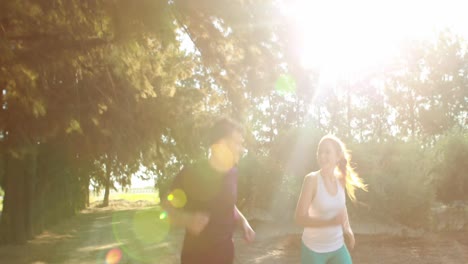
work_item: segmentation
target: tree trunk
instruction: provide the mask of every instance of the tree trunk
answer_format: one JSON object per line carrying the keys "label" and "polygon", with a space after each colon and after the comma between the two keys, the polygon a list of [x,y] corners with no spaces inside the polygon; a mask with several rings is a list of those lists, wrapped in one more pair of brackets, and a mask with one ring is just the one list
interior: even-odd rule
{"label": "tree trunk", "polygon": [[45,206],[46,198],[46,187],[47,179],[45,171],[45,163],[48,157],[47,153],[44,153],[44,143],[39,146],[36,162],[36,176],[35,193],[33,197],[31,197],[34,202],[32,209],[33,229],[33,235],[36,235],[42,232],[45,227],[45,220],[46,210]]}
{"label": "tree trunk", "polygon": [[107,156],[106,164],[105,165],[106,169],[105,182],[105,191],[104,198],[102,206],[105,207],[109,205],[110,186],[111,184],[111,169],[110,160]]}
{"label": "tree trunk", "polygon": [[28,239],[30,239],[37,233],[36,228],[35,219],[40,212],[38,212],[35,210],[38,206],[37,205],[37,196],[36,198],[37,189],[36,191],[38,181],[37,174],[37,146],[32,146],[28,151],[24,161],[24,167],[26,175],[25,190],[26,205],[27,211],[26,228],[26,232],[28,236]]}
{"label": "tree trunk", "polygon": [[90,206],[90,192],[89,187],[90,183],[89,182],[89,177],[87,180],[87,184],[85,186],[85,204],[84,206],[85,208]]}
{"label": "tree trunk", "polygon": [[28,170],[30,163],[34,158],[31,153],[20,155],[16,155],[9,153],[7,153],[5,168],[5,190],[4,206],[1,219],[0,232],[3,242],[10,243],[25,243],[28,239],[32,237],[31,214],[31,196],[29,183],[31,170]]}

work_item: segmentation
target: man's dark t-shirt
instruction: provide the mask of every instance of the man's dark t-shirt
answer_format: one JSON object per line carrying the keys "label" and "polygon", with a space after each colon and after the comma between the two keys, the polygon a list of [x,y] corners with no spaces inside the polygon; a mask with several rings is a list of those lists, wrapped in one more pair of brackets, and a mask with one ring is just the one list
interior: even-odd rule
{"label": "man's dark t-shirt", "polygon": [[197,263],[210,264],[228,264],[233,262],[234,252],[232,237],[235,226],[237,215],[235,211],[235,205],[237,197],[237,169],[234,168],[225,173],[221,173],[215,170],[210,165],[207,160],[185,168],[177,175],[173,183],[171,190],[180,189],[186,194],[186,203],[183,209],[189,212],[199,212],[209,214],[209,221],[203,231],[198,235],[193,235],[186,231],[181,257],[181,264]]}

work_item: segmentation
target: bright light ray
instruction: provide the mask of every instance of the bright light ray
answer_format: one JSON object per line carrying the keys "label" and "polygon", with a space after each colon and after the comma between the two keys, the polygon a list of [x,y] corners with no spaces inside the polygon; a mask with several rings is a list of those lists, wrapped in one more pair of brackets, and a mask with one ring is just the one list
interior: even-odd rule
{"label": "bright light ray", "polygon": [[322,79],[326,82],[362,73],[389,62],[391,58],[397,54],[401,42],[408,39],[432,39],[436,37],[435,33],[448,28],[457,34],[468,37],[468,18],[465,11],[468,4],[461,0],[436,1],[432,0],[402,0],[384,1],[362,0],[351,1],[335,0],[300,0],[293,4],[282,6],[284,14],[293,20],[301,39],[302,43],[298,43],[302,57],[302,63],[305,68],[320,70]]}

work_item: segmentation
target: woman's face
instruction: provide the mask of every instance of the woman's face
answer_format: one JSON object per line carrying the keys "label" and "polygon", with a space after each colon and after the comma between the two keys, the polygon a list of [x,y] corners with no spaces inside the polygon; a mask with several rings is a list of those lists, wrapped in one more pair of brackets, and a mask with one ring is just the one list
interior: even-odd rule
{"label": "woman's face", "polygon": [[334,143],[329,140],[323,140],[318,147],[317,156],[318,163],[321,169],[330,168],[334,169],[336,166],[339,160],[339,156],[333,144]]}

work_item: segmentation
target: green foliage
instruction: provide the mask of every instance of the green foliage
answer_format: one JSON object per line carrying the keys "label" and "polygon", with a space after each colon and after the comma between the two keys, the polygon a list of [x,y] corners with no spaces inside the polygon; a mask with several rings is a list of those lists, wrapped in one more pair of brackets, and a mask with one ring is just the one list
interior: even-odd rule
{"label": "green foliage", "polygon": [[454,127],[463,128],[466,117],[468,92],[466,88],[468,77],[466,71],[468,64],[468,58],[466,50],[468,44],[465,40],[448,31],[440,33],[439,37],[435,43],[423,42],[410,42],[401,51],[402,55],[392,71],[388,71],[385,92],[388,97],[388,103],[390,107],[396,110],[396,124],[399,128],[397,136],[406,137],[410,136],[422,140],[433,140],[435,136],[442,135]]}
{"label": "green foliage", "polygon": [[[0,43],[0,81],[2,88],[0,116],[2,137],[2,151],[14,153],[28,145],[50,146],[59,152],[52,156],[44,156],[48,151],[40,152],[40,171],[30,178],[35,179],[39,176],[41,184],[36,190],[6,189],[6,195],[16,196],[15,191],[28,198],[37,192],[44,196],[37,201],[47,203],[55,210],[45,215],[39,211],[32,214],[48,223],[54,222],[81,206],[91,177],[100,185],[110,184],[102,176],[103,163],[112,168],[111,179],[123,185],[129,184],[129,177],[142,163],[155,172],[158,177],[158,186],[166,186],[177,167],[201,156],[200,142],[203,136],[201,125],[218,113],[232,114],[235,110],[249,109],[245,96],[248,80],[259,74],[265,78],[276,71],[264,68],[265,61],[274,62],[278,57],[277,52],[268,48],[273,36],[270,26],[258,27],[244,26],[236,23],[253,24],[272,8],[271,2],[265,1],[263,8],[251,8],[254,4],[241,1],[205,2],[195,5],[190,1],[37,1],[19,0],[0,3],[0,21],[3,34]],[[28,226],[30,220],[26,217],[32,208],[8,205],[7,214],[17,216]],[[190,52],[181,47],[180,38],[192,39],[194,51]],[[12,182],[17,178],[8,170],[5,174]],[[245,62],[255,53],[255,59],[245,68]],[[18,234],[22,239],[32,234]],[[1,228],[10,229],[5,221]],[[22,214],[14,214],[14,210],[22,210]],[[226,12],[227,4],[233,8]]]}
{"label": "green foliage", "polygon": [[391,218],[401,223],[414,227],[425,227],[429,222],[431,205],[434,199],[433,191],[428,172],[428,167],[430,164],[429,155],[417,141],[411,142],[394,141],[382,144],[373,142],[351,146],[353,161],[356,165],[357,171],[368,185],[369,193],[362,192],[357,196],[358,201],[368,206],[371,214],[382,217]]}
{"label": "green foliage", "polygon": [[438,141],[433,151],[433,155],[431,158],[434,162],[430,165],[434,188],[436,192],[437,199],[447,203],[459,200],[468,200],[468,195],[466,191],[468,188],[468,177],[467,173],[468,169],[468,134],[465,132],[455,130],[444,135],[442,139]]}

